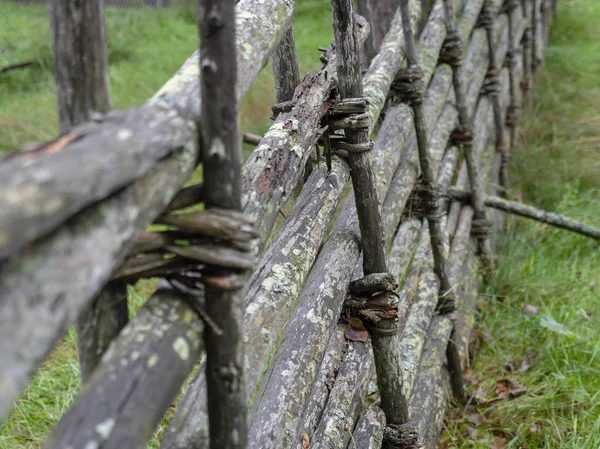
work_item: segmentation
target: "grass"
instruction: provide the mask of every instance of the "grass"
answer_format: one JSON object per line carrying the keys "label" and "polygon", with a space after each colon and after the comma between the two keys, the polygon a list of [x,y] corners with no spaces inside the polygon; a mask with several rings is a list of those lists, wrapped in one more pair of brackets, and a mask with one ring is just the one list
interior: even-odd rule
{"label": "grass", "polygon": [[[525,220],[509,218],[499,245],[499,269],[485,296],[476,331],[485,338],[468,374],[470,389],[492,400],[496,395],[497,381],[508,379],[527,389],[527,393],[515,399],[505,399],[462,412],[455,409],[442,438],[442,448],[528,448],[595,449],[600,447],[600,255],[598,244],[590,239]],[[560,212],[600,227],[600,31],[596,25],[600,18],[600,4],[595,0],[572,0],[558,2],[558,18],[553,25],[545,66],[539,74],[535,91],[535,109],[522,118],[522,142],[513,153],[512,175],[517,188],[526,201],[536,206]],[[531,369],[521,373],[517,370],[528,353],[536,356],[528,359]],[[530,316],[522,312],[525,305],[539,307],[537,314]],[[517,372],[509,370],[509,362],[516,366]]]}
{"label": "grass", "polygon": [[[515,448],[561,448],[594,449],[600,447],[600,312],[598,304],[600,255],[597,244],[588,239],[520,219],[509,219],[498,249],[500,269],[484,296],[486,304],[478,321],[477,333],[487,337],[469,372],[470,388],[493,398],[497,380],[508,378],[527,388],[528,394],[465,413],[454,411],[441,441],[444,448],[487,448],[502,444]],[[535,94],[535,110],[522,117],[522,143],[513,154],[512,174],[515,188],[530,204],[564,213],[600,226],[600,75],[600,32],[596,25],[600,19],[600,4],[595,0],[562,0],[559,4],[559,18],[554,24],[546,64],[539,74]],[[33,60],[36,66],[0,75],[0,151],[13,149],[28,142],[48,139],[56,135],[56,117],[46,8],[38,5],[16,5],[0,2],[0,66]],[[187,9],[108,9],[106,14],[112,100],[114,108],[126,108],[142,104],[166,81],[197,46],[197,36],[193,17]],[[10,419],[0,431],[0,449],[31,449],[40,447],[41,441],[72,402],[80,388],[75,336],[71,329],[39,371],[16,404]],[[297,0],[295,30],[298,55],[302,74],[319,67],[317,46],[326,46],[332,39],[328,2],[320,0]],[[261,134],[269,125],[270,107],[275,101],[270,67],[265,68],[242,103],[242,130]],[[143,304],[155,285],[146,281],[130,289],[131,315]],[[506,372],[505,365],[535,351],[531,369],[523,373]],[[521,310],[526,303],[540,308],[535,316],[525,316]],[[476,412],[483,416],[479,425],[468,422]],[[468,426],[477,429],[477,437],[464,436]],[[150,447],[158,447],[156,438]]]}

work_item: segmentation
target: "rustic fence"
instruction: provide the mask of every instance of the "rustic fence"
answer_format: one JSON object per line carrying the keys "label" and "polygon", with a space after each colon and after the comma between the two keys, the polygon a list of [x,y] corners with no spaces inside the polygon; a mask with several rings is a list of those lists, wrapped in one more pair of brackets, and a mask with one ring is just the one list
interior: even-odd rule
{"label": "rustic fence", "polygon": [[[84,390],[45,442],[47,448],[144,448],[190,372],[200,364],[162,440],[162,448],[321,448],[436,447],[448,400],[468,401],[462,380],[474,318],[474,304],[481,276],[493,268],[492,227],[500,218],[490,207],[526,208],[493,195],[508,195],[508,151],[517,147],[519,110],[530,100],[532,84],[544,54],[553,4],[545,0],[402,0],[381,42],[369,38],[368,2],[357,2],[364,17],[353,15],[351,1],[332,0],[335,42],[322,52],[323,68],[299,79],[292,28],[293,0],[240,1],[235,7],[235,41],[232,2],[202,0],[199,15],[202,46],[147,104],[133,110],[92,113],[109,109],[100,2],[86,1],[99,9],[85,24],[89,39],[85,48],[68,46],[79,27],[59,1],[52,8],[53,42],[62,132],[56,140],[9,155],[0,160],[0,276],[0,411],[5,419],[15,398],[70,324],[77,323]],[[272,56],[278,104],[273,107],[274,123],[241,167],[235,106]],[[158,289],[132,321],[127,320],[126,285],[150,276],[163,278]],[[204,183],[181,188],[199,162],[204,166]],[[285,204],[292,210],[276,229],[276,220]],[[571,228],[573,224],[546,214],[542,218]],[[594,229],[574,223],[579,232],[598,237]],[[344,197],[351,177],[354,192]],[[162,227],[144,231],[151,222]]]}

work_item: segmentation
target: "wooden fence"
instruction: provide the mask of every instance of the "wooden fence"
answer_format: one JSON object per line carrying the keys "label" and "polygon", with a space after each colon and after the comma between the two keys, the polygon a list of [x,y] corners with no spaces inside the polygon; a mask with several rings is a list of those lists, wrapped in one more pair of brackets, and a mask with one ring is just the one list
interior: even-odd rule
{"label": "wooden fence", "polygon": [[[368,2],[357,2],[365,18],[353,14],[350,0],[332,0],[335,42],[322,52],[323,68],[299,79],[292,29],[293,0],[241,0],[235,7],[235,38],[233,42],[233,3],[202,0],[199,16],[202,46],[146,104],[132,110],[92,113],[109,107],[95,97],[83,99],[61,80],[80,75],[88,82],[95,67],[68,71],[74,52],[84,52],[90,60],[103,61],[101,45],[69,50],[59,40],[76,27],[56,5],[52,13],[62,131],[58,139],[0,158],[0,355],[0,412],[5,419],[13,402],[71,323],[77,323],[84,389],[46,441],[44,448],[144,448],[194,366],[200,365],[163,437],[161,448],[323,448],[436,447],[448,400],[467,401],[462,380],[474,318],[474,303],[482,275],[494,267],[492,227],[501,217],[485,207],[509,203],[493,196],[508,194],[508,153],[517,147],[519,110],[530,98],[533,80],[544,55],[553,4],[545,0],[402,0],[381,42],[370,39]],[[235,106],[272,56],[278,102],[273,108],[274,122],[240,168]],[[126,285],[148,277],[162,277],[157,290],[133,320],[127,322]],[[200,162],[204,167],[204,183],[180,189]],[[83,93],[105,91],[105,69]],[[100,43],[104,29],[85,23]],[[276,222],[285,204],[292,210],[277,228]],[[344,196],[351,177],[354,192]],[[366,69],[361,76],[359,53]],[[162,227],[145,231],[152,222]]]}

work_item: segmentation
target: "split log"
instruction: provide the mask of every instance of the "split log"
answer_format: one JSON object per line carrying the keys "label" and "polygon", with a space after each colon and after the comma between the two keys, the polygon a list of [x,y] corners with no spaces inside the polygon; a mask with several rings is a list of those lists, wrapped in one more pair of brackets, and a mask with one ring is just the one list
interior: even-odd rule
{"label": "split log", "polygon": [[[345,339],[344,333],[346,324],[338,324],[332,334],[327,344],[327,348],[314,381],[312,388],[308,397],[305,402],[302,414],[297,426],[295,435],[298,437],[306,435],[311,439],[318,425],[327,404],[329,396],[332,390],[344,356],[348,349],[349,342]],[[305,449],[301,447],[301,441],[294,441],[296,449]]]}
{"label": "split log", "polygon": [[5,362],[0,368],[5,387],[0,390],[0,419],[4,417],[17,396],[37,367],[52,349],[69,324],[73,322],[110,278],[113,269],[121,264],[141,231],[159,215],[194,168],[198,153],[194,147],[185,147],[167,158],[145,176],[128,187],[104,200],[96,207],[88,209],[69,222],[56,233],[34,244],[27,252],[4,263],[1,267],[3,281],[0,286],[0,352]]}
{"label": "split log", "polygon": [[202,322],[192,308],[171,290],[163,286],[157,291],[136,316],[124,329],[105,354],[101,364],[93,374],[88,383],[73,405],[61,419],[44,444],[43,449],[56,449],[94,447],[105,449],[140,449],[145,448],[156,427],[178,393],[181,386],[194,366],[202,348]]}
{"label": "split log", "polygon": [[[541,210],[528,205],[512,201],[505,200],[501,198],[493,196],[486,196],[484,200],[486,206],[490,207],[537,221],[584,235],[600,241],[600,230],[594,227],[577,221],[565,216],[555,213]],[[454,199],[468,203],[472,200],[470,193],[462,190],[450,189],[448,193]]]}
{"label": "split log", "polygon": [[348,444],[347,449],[380,449],[382,444],[385,425],[385,415],[377,403],[370,406],[362,413],[352,434],[352,438]]}
{"label": "split log", "polygon": [[370,344],[358,342],[351,342],[345,355],[336,377],[334,385],[328,399],[327,404],[317,428],[312,438],[310,447],[314,449],[345,449],[352,437],[351,431],[354,427],[356,418],[363,404],[363,399],[366,393],[368,381],[371,376],[373,367]]}
{"label": "split log", "polygon": [[445,368],[446,358],[446,349],[452,326],[449,316],[439,315],[433,318],[428,332],[426,341],[410,401],[410,418],[417,430],[419,437],[418,447],[425,447],[429,449],[437,448],[437,442],[444,420],[448,395],[449,376]]}

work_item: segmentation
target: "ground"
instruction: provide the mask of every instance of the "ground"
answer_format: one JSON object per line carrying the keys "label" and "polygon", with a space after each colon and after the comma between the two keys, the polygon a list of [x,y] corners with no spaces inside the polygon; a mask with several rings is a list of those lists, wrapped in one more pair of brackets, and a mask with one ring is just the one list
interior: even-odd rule
{"label": "ground", "polygon": [[[558,448],[597,449],[600,445],[600,254],[598,244],[586,238],[520,219],[509,219],[498,246],[499,270],[479,302],[480,316],[476,330],[481,346],[468,372],[469,387],[484,404],[466,411],[454,410],[442,437],[442,448]],[[512,158],[513,192],[535,206],[558,211],[600,227],[600,28],[600,2],[596,0],[559,0],[558,17],[553,26],[547,59],[537,78],[534,108],[522,116],[521,141]],[[33,60],[34,66],[0,75],[0,151],[8,151],[29,142],[53,138],[57,128],[46,8],[42,6],[1,3],[0,8],[0,66]],[[198,45],[193,15],[189,9],[129,10],[108,8],[107,17],[111,90],[114,108],[126,108],[144,103],[176,70]],[[41,369],[15,406],[11,419],[0,431],[0,449],[38,448],[43,438],[77,395],[80,387],[74,335],[71,331]],[[332,39],[328,2],[320,0],[301,0],[297,2],[295,33],[302,73],[319,67],[317,46],[326,46]],[[242,130],[260,133],[269,125],[270,107],[275,101],[269,66],[261,74],[242,104]],[[141,304],[153,286],[148,282],[130,289],[133,310]],[[506,387],[526,387],[526,392],[514,399],[493,400],[505,394]]]}

